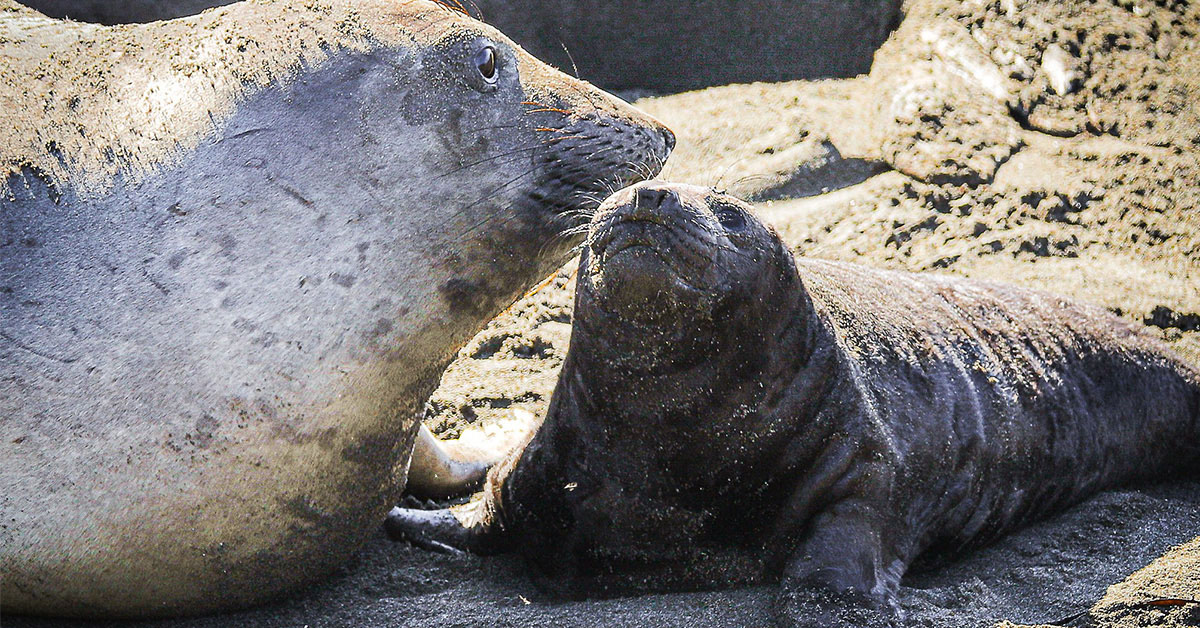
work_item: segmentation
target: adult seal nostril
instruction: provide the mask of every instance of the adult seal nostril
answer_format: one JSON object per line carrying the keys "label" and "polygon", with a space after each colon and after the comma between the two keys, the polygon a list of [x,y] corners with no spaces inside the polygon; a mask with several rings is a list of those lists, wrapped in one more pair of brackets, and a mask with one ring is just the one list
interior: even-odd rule
{"label": "adult seal nostril", "polygon": [[219,612],[279,597],[330,573],[372,535],[410,477],[433,491],[460,488],[481,470],[443,463],[434,439],[418,430],[420,411],[458,347],[538,280],[559,267],[578,240],[580,200],[657,173],[667,156],[661,125],[615,98],[547,67],[491,29],[438,2],[367,0],[298,3],[275,0],[239,3],[180,20],[112,28],[50,19],[6,0],[0,2],[0,102],[7,103],[0,141],[0,405],[0,571],[4,613],[131,617]]}
{"label": "adult seal nostril", "polygon": [[[598,260],[589,247],[581,259],[571,343],[545,421],[527,446],[493,470],[481,500],[442,512],[395,511],[391,534],[486,552],[515,551],[530,559],[550,590],[581,597],[781,582],[780,616],[784,625],[823,628],[898,625],[896,591],[911,562],[925,550],[962,551],[1118,484],[1194,474],[1200,465],[1200,372],[1175,356],[1149,332],[1104,310],[1013,286],[794,257],[791,251],[737,199],[703,188],[670,186],[680,203],[662,205],[672,219],[645,248],[653,251],[657,266],[627,255]],[[601,205],[588,238],[619,242],[624,223],[605,220],[665,184],[654,182],[618,192]],[[745,224],[732,231],[720,223],[722,208],[738,212]],[[712,259],[704,271],[682,261],[694,249]],[[624,295],[633,282],[656,298],[638,302]]]}
{"label": "adult seal nostril", "polygon": [[676,137],[673,131],[665,127],[661,128],[665,143],[665,147],[668,152],[672,151],[676,145]]}

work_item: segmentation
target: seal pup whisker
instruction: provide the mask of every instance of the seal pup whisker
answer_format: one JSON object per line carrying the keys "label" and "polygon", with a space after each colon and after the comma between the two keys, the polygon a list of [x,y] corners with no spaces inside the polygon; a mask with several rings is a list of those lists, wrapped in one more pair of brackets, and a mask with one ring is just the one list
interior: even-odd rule
{"label": "seal pup whisker", "polygon": [[[559,232],[549,241],[543,247],[559,246],[564,242],[573,242],[579,239],[587,233],[587,225],[586,223],[572,227],[569,227]],[[569,249],[569,256],[573,257],[578,254],[579,248],[582,244],[583,243],[573,246]]]}
{"label": "seal pup whisker", "polygon": [[578,69],[572,54],[565,43],[560,39],[556,38],[560,46],[564,52],[567,56],[572,66],[573,76],[578,79],[581,79]]}
{"label": "seal pup whisker", "polygon": [[[572,199],[585,202],[586,203],[593,206],[589,211],[592,211],[602,203],[604,199],[597,193],[581,190],[573,193],[572,195]],[[586,207],[582,207],[579,209],[586,209]]]}
{"label": "seal pup whisker", "polygon": [[708,187],[716,189],[724,189],[727,187],[722,185],[722,182],[732,169],[748,159],[750,157],[742,157],[728,163],[722,171],[712,183]]}

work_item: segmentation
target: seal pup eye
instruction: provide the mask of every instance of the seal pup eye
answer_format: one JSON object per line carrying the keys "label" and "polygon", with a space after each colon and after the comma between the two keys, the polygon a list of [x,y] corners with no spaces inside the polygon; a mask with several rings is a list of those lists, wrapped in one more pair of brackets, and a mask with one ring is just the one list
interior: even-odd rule
{"label": "seal pup eye", "polygon": [[736,231],[740,230],[746,226],[746,220],[741,211],[736,208],[724,205],[719,205],[714,208],[713,213],[721,225],[726,229],[732,231]]}
{"label": "seal pup eye", "polygon": [[476,52],[473,58],[473,61],[481,77],[489,84],[495,83],[497,79],[496,66],[496,52],[493,46],[485,46]]}

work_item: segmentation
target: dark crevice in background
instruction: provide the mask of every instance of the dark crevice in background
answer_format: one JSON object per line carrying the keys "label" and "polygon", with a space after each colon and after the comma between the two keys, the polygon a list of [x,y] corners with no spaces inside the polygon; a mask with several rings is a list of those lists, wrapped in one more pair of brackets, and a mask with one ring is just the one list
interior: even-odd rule
{"label": "dark crevice in background", "polygon": [[[476,0],[468,4],[473,15],[479,15],[541,59],[593,83],[609,90],[643,90],[663,94],[733,83],[847,77],[868,72],[874,53],[901,20],[901,0],[685,0],[663,1],[633,0],[583,0],[553,2],[548,0]],[[48,15],[107,24],[154,21],[198,13],[207,8],[231,3],[227,0],[23,0],[24,4]]]}
{"label": "dark crevice in background", "polygon": [[1188,313],[1176,311],[1166,306],[1158,305],[1144,319],[1145,324],[1165,329],[1177,329],[1187,332],[1200,331],[1200,313]]}
{"label": "dark crevice in background", "polygon": [[137,23],[163,20],[197,14],[208,8],[232,3],[235,0],[17,0],[22,4],[51,17],[72,19],[77,21],[107,24]]}

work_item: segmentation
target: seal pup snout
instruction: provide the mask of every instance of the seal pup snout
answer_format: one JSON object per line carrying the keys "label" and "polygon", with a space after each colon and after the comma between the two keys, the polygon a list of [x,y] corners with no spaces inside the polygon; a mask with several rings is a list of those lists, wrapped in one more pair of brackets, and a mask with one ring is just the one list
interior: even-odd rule
{"label": "seal pup snout", "polygon": [[702,316],[707,295],[706,287],[713,279],[710,269],[717,241],[708,220],[675,191],[656,183],[636,185],[619,192],[602,204],[591,224],[587,246],[587,263],[582,266],[595,288],[595,293],[604,308],[626,318],[648,323],[665,316],[674,317],[690,310],[689,317]]}
{"label": "seal pup snout", "polygon": [[739,277],[757,276],[756,247],[746,246],[767,236],[767,230],[747,219],[749,208],[735,199],[708,188],[649,181],[622,189],[603,202],[593,218],[584,252],[582,291],[593,297],[602,308],[627,319],[648,323],[659,318],[674,320],[683,312],[691,319],[709,319],[713,308],[738,282]]}

